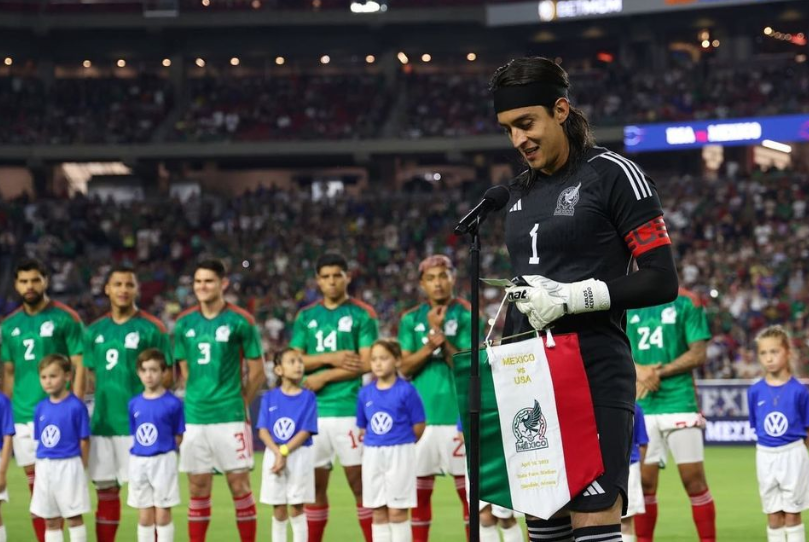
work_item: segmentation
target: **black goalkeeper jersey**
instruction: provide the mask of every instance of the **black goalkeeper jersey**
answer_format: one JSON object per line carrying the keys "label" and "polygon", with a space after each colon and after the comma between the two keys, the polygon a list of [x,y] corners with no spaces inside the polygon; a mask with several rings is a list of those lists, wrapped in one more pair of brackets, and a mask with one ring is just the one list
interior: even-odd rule
{"label": "black goalkeeper jersey", "polygon": [[[665,228],[662,222],[662,209],[653,181],[632,161],[604,148],[596,147],[589,150],[575,172],[566,167],[552,176],[536,175],[531,185],[526,185],[528,171],[511,181],[505,224],[506,242],[514,275],[541,275],[556,281],[567,283],[593,278],[606,282],[629,273],[632,268],[633,258],[654,247],[669,243],[667,235],[658,239],[654,229]],[[635,373],[629,343],[625,333],[625,311],[613,309],[606,311],[564,316],[552,324],[552,333],[577,333],[594,405],[634,409],[635,391]],[[503,336],[519,333],[532,329],[526,317],[510,304]]]}

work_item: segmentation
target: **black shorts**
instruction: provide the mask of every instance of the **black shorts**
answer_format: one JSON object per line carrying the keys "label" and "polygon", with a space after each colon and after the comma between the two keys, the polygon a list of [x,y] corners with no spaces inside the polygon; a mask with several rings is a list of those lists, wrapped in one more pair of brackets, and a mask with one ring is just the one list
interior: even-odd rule
{"label": "black shorts", "polygon": [[605,472],[579,494],[572,498],[566,509],[575,512],[594,512],[606,509],[612,506],[620,493],[623,497],[622,516],[627,512],[627,491],[631,448],[633,439],[634,412],[618,408],[594,406],[596,426],[599,434],[599,441]]}

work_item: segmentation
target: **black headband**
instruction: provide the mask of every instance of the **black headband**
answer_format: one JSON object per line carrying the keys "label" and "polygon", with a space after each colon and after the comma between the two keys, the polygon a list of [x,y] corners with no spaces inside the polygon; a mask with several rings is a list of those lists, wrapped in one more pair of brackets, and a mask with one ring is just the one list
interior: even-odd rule
{"label": "black headband", "polygon": [[542,83],[530,83],[530,84],[506,86],[500,87],[493,92],[494,108],[496,113],[525,107],[540,106],[552,107],[559,98],[563,98],[568,99],[567,89],[563,87],[544,84]]}

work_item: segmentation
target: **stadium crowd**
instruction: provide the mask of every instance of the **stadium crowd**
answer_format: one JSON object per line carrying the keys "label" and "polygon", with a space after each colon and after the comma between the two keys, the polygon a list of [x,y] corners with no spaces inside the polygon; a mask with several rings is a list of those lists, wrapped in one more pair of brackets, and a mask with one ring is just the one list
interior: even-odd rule
{"label": "stadium crowd", "polygon": [[[447,192],[439,199],[430,194],[386,194],[313,202],[308,194],[263,190],[229,198],[210,195],[185,201],[165,200],[122,206],[78,196],[71,199],[3,202],[0,208],[0,250],[5,256],[26,254],[44,259],[56,268],[50,284],[53,295],[77,309],[88,323],[108,309],[102,292],[104,276],[112,262],[129,261],[137,266],[142,282],[142,305],[170,325],[182,308],[193,304],[191,277],[193,262],[204,253],[226,258],[230,265],[233,283],[228,296],[257,315],[268,349],[286,342],[297,310],[318,297],[312,268],[316,259],[327,247],[347,254],[352,271],[351,293],[375,308],[379,315],[382,335],[390,335],[400,312],[419,301],[417,264],[428,253],[446,253],[460,268],[458,292],[469,291],[464,268],[468,245],[451,233],[454,222],[469,205],[461,192]],[[767,324],[782,323],[791,331],[801,364],[809,359],[807,324],[809,296],[809,226],[806,221],[809,176],[803,173],[775,171],[738,179],[657,178],[671,235],[678,252],[682,286],[698,293],[706,303],[713,335],[701,377],[752,377],[760,371],[751,350],[753,335]],[[484,276],[503,276],[509,268],[504,247],[488,247],[484,254]],[[493,314],[499,301],[499,291],[483,289],[485,311]],[[18,302],[8,282],[1,313],[10,313]],[[499,216],[488,227],[502,228]]]}

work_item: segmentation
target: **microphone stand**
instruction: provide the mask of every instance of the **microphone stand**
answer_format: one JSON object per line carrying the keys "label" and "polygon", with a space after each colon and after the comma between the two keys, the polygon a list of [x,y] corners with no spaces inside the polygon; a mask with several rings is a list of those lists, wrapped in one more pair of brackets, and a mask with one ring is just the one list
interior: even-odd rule
{"label": "microphone stand", "polygon": [[471,236],[470,253],[471,288],[471,343],[472,347],[469,388],[469,430],[470,442],[468,446],[469,490],[469,542],[479,542],[480,536],[479,490],[480,466],[480,422],[481,398],[480,361],[479,362],[480,344],[479,330],[480,324],[479,295],[480,273],[480,248],[479,229],[482,217],[478,216],[466,232]]}

